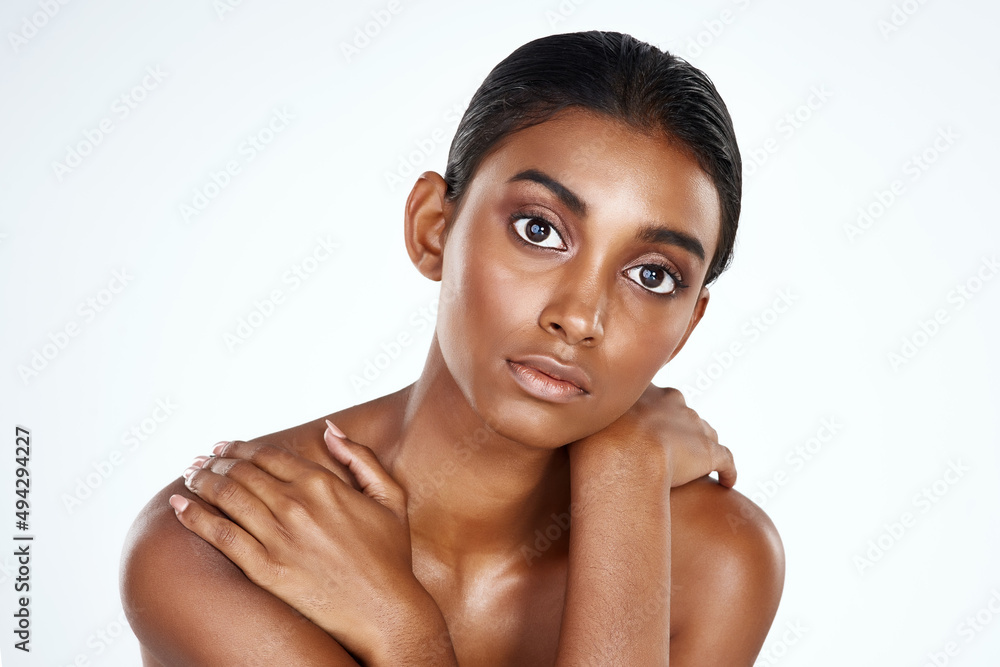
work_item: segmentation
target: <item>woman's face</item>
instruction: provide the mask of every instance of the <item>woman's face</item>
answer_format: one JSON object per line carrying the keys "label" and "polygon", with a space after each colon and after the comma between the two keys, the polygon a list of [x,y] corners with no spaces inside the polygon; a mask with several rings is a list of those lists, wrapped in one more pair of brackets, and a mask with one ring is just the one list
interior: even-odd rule
{"label": "woman's face", "polygon": [[691,155],[661,135],[646,135],[599,114],[575,109],[506,137],[481,163],[458,210],[452,210],[441,266],[442,291],[436,332],[444,360],[462,393],[483,419],[505,436],[533,446],[557,447],[598,431],[618,418],[638,399],[659,369],[679,350],[706,307],[709,293],[701,287],[717,244],[721,217],[716,188]]}

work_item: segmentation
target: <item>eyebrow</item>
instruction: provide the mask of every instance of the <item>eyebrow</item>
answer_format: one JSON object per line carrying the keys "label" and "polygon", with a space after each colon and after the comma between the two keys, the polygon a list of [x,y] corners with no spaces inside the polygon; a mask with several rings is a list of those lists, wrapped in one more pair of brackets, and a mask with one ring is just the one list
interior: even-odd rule
{"label": "eyebrow", "polygon": [[535,182],[544,186],[557,196],[563,204],[579,217],[586,217],[586,206],[584,202],[565,186],[546,174],[536,169],[528,169],[520,172],[511,178],[508,182],[513,182],[525,180]]}
{"label": "eyebrow", "polygon": [[[704,263],[705,253],[702,243],[696,238],[688,234],[663,227],[653,226],[646,226],[638,231],[635,238],[640,242],[657,243],[677,246],[696,256]],[[550,176],[536,169],[528,169],[515,174],[508,182],[529,181],[541,184],[549,190],[568,208],[579,217],[586,217],[586,204],[568,188]]]}
{"label": "eyebrow", "polygon": [[691,235],[666,228],[653,226],[649,226],[640,230],[635,237],[638,241],[673,245],[681,248],[696,256],[703,262],[705,261],[705,252],[702,243]]}

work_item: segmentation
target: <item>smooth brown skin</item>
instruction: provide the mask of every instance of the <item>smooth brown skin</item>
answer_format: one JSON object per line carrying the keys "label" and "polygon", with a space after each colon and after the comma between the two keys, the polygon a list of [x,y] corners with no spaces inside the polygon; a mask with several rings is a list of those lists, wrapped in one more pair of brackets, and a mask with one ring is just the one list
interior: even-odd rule
{"label": "smooth brown skin", "polygon": [[[443,283],[436,331],[421,378],[401,391],[327,416],[354,441],[370,446],[390,475],[408,492],[414,574],[442,610],[460,665],[550,665],[554,663],[567,580],[568,531],[529,565],[522,551],[570,505],[570,474],[566,444],[594,434],[615,421],[638,400],[657,371],[678,352],[705,311],[709,293],[701,287],[709,264],[677,245],[636,242],[635,231],[653,222],[698,239],[711,259],[719,232],[719,206],[714,186],[688,153],[661,136],[644,134],[588,112],[574,110],[506,137],[482,162],[459,211],[444,200],[444,179],[430,171],[417,180],[406,206],[406,242],[411,259],[423,275]],[[193,499],[180,478],[151,500],[133,526],[123,559],[122,588],[126,612],[142,644],[144,665],[357,664],[336,642],[282,601],[250,582],[223,554],[179,523],[166,499],[175,492]],[[764,513],[740,493],[703,478],[670,491],[670,659],[673,665],[752,665],[776,611],[784,577],[783,551],[776,530]],[[511,379],[505,360],[532,353],[555,356],[584,368],[592,383],[592,393],[573,403],[555,404],[530,397]],[[341,469],[326,450],[323,418],[254,440],[283,446],[333,470]],[[568,250],[545,250],[519,243],[508,217],[525,206],[555,224]],[[671,265],[690,286],[669,299],[654,295],[625,275],[626,269],[648,263]],[[586,216],[577,216],[541,183],[507,180],[529,167],[559,180],[586,203]]]}

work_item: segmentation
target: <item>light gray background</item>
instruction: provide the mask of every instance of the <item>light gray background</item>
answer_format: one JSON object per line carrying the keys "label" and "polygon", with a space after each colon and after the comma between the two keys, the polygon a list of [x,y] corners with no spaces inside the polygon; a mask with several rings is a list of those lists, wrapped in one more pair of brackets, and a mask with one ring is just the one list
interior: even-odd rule
{"label": "light gray background", "polygon": [[[1000,9],[988,1],[807,3],[778,0],[649,3],[622,1],[468,3],[400,0],[386,26],[368,25],[389,3],[260,2],[131,3],[17,0],[0,8],[0,147],[0,273],[2,277],[2,420],[7,453],[0,458],[0,500],[14,535],[13,426],[32,429],[32,654],[16,652],[8,629],[0,647],[6,665],[135,665],[137,641],[119,626],[118,563],[126,529],[146,500],[221,438],[253,438],[395,390],[417,377],[429,344],[437,286],[411,268],[401,238],[402,207],[415,173],[443,169],[458,116],[488,71],[518,45],[545,34],[597,28],[623,31],[689,58],[712,77],[731,110],[747,168],[737,261],[715,286],[708,314],[684,352],[656,378],[679,387],[736,454],[740,490],[763,505],[782,534],[788,562],[785,595],[757,665],[926,665],[995,665],[1000,657],[1000,521],[997,510],[999,280],[991,267],[1000,254],[995,201]],[[224,340],[275,289],[283,302],[234,350]],[[200,213],[186,221],[181,211],[232,160],[241,168]],[[0,608],[9,625],[14,606],[11,547],[0,550]],[[244,142],[270,126],[275,109],[294,116],[251,161]],[[53,166],[102,125],[111,129],[68,174]],[[341,48],[367,27],[375,35],[351,58]],[[402,333],[412,337],[394,358],[378,356]],[[37,375],[21,377],[36,352],[50,357]],[[319,238],[340,246],[322,262],[314,258]],[[370,385],[355,387],[368,362],[381,366]],[[298,286],[284,278],[296,266],[315,270]],[[868,228],[851,235],[861,208],[874,212]],[[79,327],[60,350],[52,341],[72,323]],[[402,175],[403,185],[390,186],[386,174]]]}

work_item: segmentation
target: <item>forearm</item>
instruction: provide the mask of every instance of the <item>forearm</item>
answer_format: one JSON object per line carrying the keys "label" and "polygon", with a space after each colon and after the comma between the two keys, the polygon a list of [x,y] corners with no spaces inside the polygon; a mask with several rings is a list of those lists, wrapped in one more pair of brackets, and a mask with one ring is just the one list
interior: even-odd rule
{"label": "forearm", "polygon": [[588,664],[668,665],[670,614],[670,521],[669,488],[662,465],[651,465],[648,459],[639,461],[627,451],[618,449],[612,455],[593,456],[584,451],[570,449],[572,479],[583,482],[571,485],[572,514],[567,589],[556,665],[561,666]]}
{"label": "forearm", "polygon": [[367,641],[368,647],[358,652],[367,667],[389,667],[413,665],[440,667],[457,667],[458,663],[445,620],[433,598],[422,589],[406,594],[406,600],[395,609],[387,610],[374,634]]}

